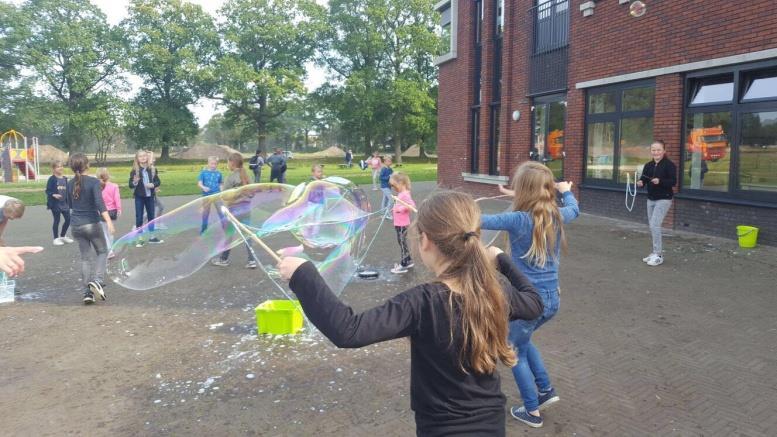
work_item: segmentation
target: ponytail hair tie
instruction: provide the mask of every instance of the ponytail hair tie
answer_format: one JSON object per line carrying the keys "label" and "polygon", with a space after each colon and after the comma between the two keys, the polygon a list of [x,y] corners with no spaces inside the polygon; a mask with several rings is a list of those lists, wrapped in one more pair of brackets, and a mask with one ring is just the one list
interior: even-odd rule
{"label": "ponytail hair tie", "polygon": [[463,234],[463,239],[464,241],[468,241],[470,237],[477,237],[477,232],[473,231],[471,231]]}

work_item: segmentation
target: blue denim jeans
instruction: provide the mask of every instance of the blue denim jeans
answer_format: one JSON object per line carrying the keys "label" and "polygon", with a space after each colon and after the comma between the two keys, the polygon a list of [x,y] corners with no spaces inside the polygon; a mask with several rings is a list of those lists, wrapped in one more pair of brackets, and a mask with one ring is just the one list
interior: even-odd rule
{"label": "blue denim jeans", "polygon": [[558,289],[552,290],[538,290],[544,305],[543,315],[532,321],[516,320],[510,323],[509,340],[515,347],[518,353],[518,363],[511,369],[519,389],[526,411],[538,410],[538,389],[543,392],[552,388],[550,380],[539,352],[531,341],[531,334],[549,320],[558,312],[560,302]]}

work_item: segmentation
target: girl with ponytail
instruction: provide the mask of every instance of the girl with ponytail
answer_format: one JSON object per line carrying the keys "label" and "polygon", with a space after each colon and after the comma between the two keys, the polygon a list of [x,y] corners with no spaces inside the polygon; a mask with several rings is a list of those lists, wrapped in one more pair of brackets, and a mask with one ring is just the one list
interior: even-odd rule
{"label": "girl with ponytail", "polygon": [[[86,304],[93,304],[96,296],[105,301],[104,280],[108,250],[108,245],[101,226],[101,221],[105,222],[109,235],[115,234],[114,227],[103,199],[101,184],[99,180],[86,174],[89,167],[88,158],[83,154],[77,153],[70,156],[69,165],[75,176],[67,184],[67,198],[71,214],[71,232],[73,237],[78,244],[82,260],[81,266],[84,296],[82,301]],[[91,262],[91,255],[93,249],[96,254],[93,266]]]}
{"label": "girl with ponytail", "polygon": [[285,257],[279,264],[280,275],[289,281],[310,321],[339,348],[355,348],[396,338],[409,337],[411,345],[411,407],[414,411],[418,435],[431,436],[451,434],[505,436],[505,397],[501,391],[497,364],[515,365],[516,355],[507,340],[509,320],[538,318],[542,313],[541,300],[526,279],[515,267],[508,256],[497,249],[487,250],[480,239],[479,208],[468,194],[439,191],[421,204],[411,230],[419,257],[436,276],[434,281],[416,286],[367,311],[357,314],[332,293],[312,263],[301,258]]}
{"label": "girl with ponytail", "polygon": [[[518,352],[518,363],[512,370],[524,404],[520,407],[511,407],[511,413],[514,418],[533,427],[541,427],[543,423],[539,410],[560,400],[552,386],[538,350],[531,341],[531,334],[555,315],[559,307],[558,270],[560,251],[566,245],[563,224],[571,221],[579,215],[578,204],[571,190],[572,182],[554,182],[553,174],[548,167],[536,162],[528,161],[519,166],[515,172],[511,191],[500,186],[502,192],[513,196],[513,212],[482,216],[481,225],[483,229],[508,231],[512,260],[531,282],[543,299],[544,313],[538,319],[529,321],[519,320],[510,323],[510,341]],[[557,201],[557,190],[562,196],[563,206],[559,207]]]}

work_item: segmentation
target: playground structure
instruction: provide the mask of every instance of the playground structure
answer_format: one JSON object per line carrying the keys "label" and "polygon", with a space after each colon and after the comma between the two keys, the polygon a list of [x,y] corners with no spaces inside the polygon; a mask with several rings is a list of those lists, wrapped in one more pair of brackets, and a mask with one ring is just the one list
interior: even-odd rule
{"label": "playground structure", "polygon": [[24,178],[25,181],[37,181],[40,174],[39,145],[37,137],[33,137],[28,145],[28,138],[19,132],[12,129],[4,133],[0,134],[0,168],[2,169],[3,181],[6,183],[15,182],[14,169],[17,169],[19,176]]}

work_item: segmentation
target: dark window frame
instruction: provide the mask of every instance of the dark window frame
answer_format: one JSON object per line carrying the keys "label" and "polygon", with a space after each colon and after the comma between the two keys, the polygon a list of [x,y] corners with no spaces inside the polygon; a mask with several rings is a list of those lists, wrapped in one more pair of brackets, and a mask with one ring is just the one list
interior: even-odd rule
{"label": "dark window frame", "polygon": [[[535,107],[538,105],[549,105],[552,103],[567,102],[567,93],[557,93],[555,94],[551,94],[534,97],[532,102],[532,106]],[[536,111],[533,109],[531,116],[531,121],[532,131],[530,145],[530,150],[534,150],[536,145],[535,143],[536,137],[534,130],[536,126]],[[550,118],[550,111],[546,111],[544,115],[546,128],[549,126]],[[565,137],[566,135],[566,123],[568,116],[568,107],[564,114],[564,123]],[[562,164],[561,169],[563,178],[565,163],[565,150],[564,152],[564,158],[562,158]],[[546,144],[546,150],[549,145]]]}
{"label": "dark window frame", "polygon": [[[777,98],[755,99],[747,101],[741,101],[745,90],[743,80],[747,75],[762,70],[777,69],[777,60],[758,62],[705,70],[686,74],[684,80],[683,100],[684,104],[681,126],[681,158],[678,166],[680,172],[678,180],[679,197],[687,196],[689,198],[737,204],[752,203],[769,207],[777,207],[777,193],[768,191],[746,190],[740,188],[740,147],[743,138],[742,125],[742,114],[756,112],[777,112]],[[731,127],[728,133],[730,152],[728,187],[727,191],[717,191],[691,188],[684,186],[685,172],[689,170],[686,161],[687,121],[694,113],[729,112],[731,116]],[[734,95],[731,102],[699,105],[689,105],[694,81],[708,77],[720,76],[725,74],[733,74],[734,86]]]}
{"label": "dark window frame", "polygon": [[[630,89],[650,87],[656,89],[655,79],[648,79],[621,83],[588,89],[585,94],[585,106],[583,164],[583,186],[620,187],[622,183],[617,181],[618,173],[618,165],[620,161],[621,149],[618,143],[621,133],[620,121],[626,118],[653,117],[655,121],[655,94],[653,107],[649,110],[641,110],[621,112],[623,91]],[[612,177],[607,179],[588,177],[588,166],[589,146],[588,142],[589,124],[594,123],[604,123],[611,121],[614,125],[613,135],[615,143],[613,144]],[[615,111],[607,113],[589,114],[589,95],[604,92],[612,92],[616,91]]]}
{"label": "dark window frame", "polygon": [[474,20],[473,27],[474,35],[473,39],[474,43],[473,57],[474,61],[473,86],[472,104],[470,108],[470,172],[473,174],[479,174],[480,154],[480,131],[482,95],[482,48],[483,40],[482,36],[484,4],[485,0],[475,0],[472,4],[474,9],[472,16]]}
{"label": "dark window frame", "polygon": [[[488,175],[500,175],[499,168],[499,139],[501,135],[501,104],[497,102],[489,105],[489,144]],[[499,112],[499,119],[494,115]]]}

